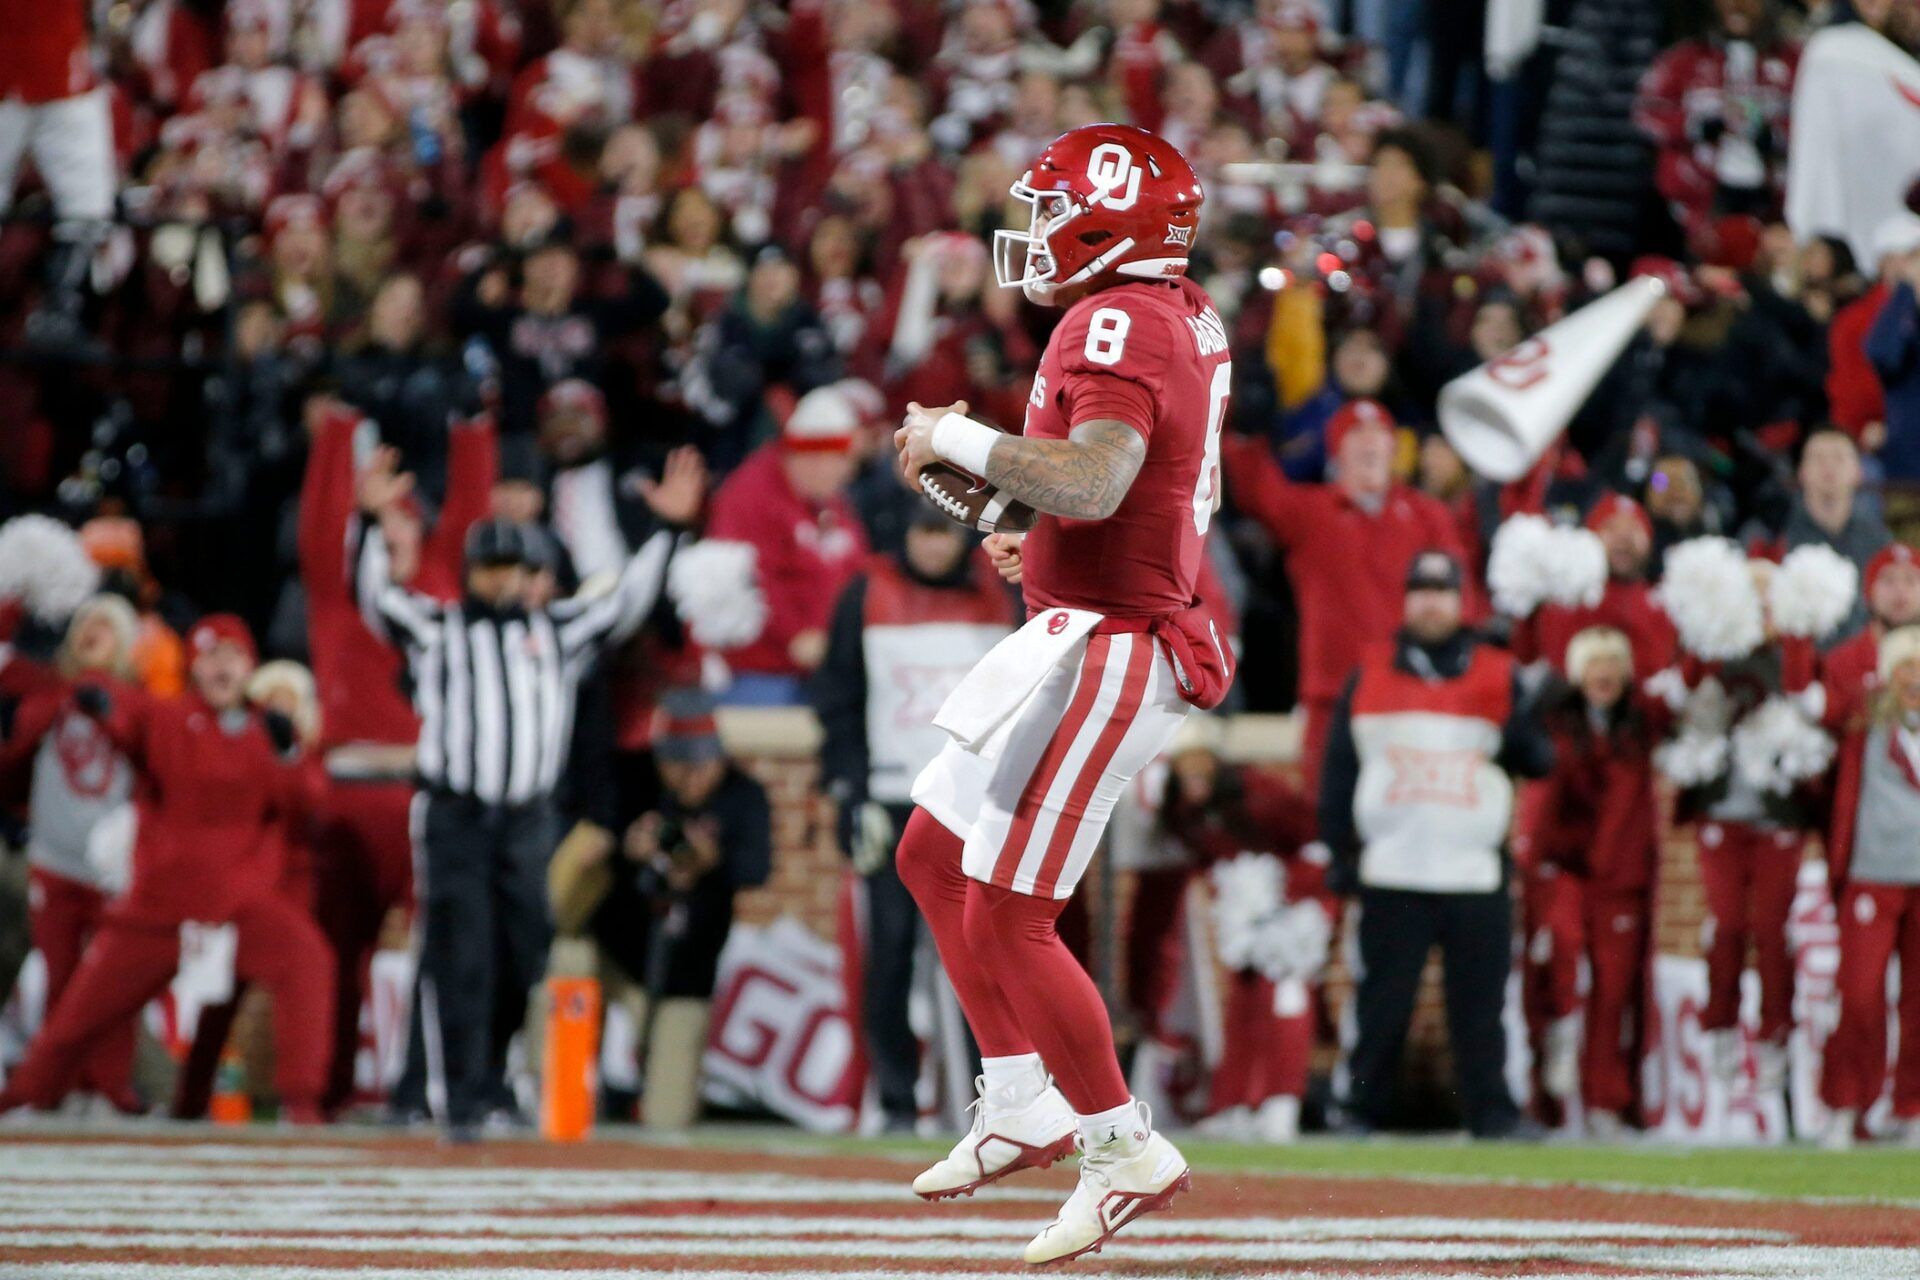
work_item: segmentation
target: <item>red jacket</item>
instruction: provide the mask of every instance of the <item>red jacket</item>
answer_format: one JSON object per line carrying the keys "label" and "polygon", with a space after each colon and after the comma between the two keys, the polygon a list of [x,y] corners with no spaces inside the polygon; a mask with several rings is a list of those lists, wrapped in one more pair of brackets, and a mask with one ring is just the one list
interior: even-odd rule
{"label": "red jacket", "polygon": [[194,693],[163,702],[116,687],[106,730],[136,768],[139,817],[131,887],[111,908],[120,916],[140,923],[221,922],[263,894],[280,893],[287,869],[286,830],[303,820],[325,790],[325,776],[316,753],[290,764],[279,759],[256,713],[244,712],[231,732],[221,726],[221,717]]}
{"label": "red jacket", "polygon": [[7,7],[7,35],[0,42],[0,101],[17,101],[37,105],[83,94],[95,86],[90,55],[88,25],[83,0],[27,0]]}
{"label": "red jacket", "polygon": [[1389,641],[1403,620],[1405,580],[1409,564],[1418,552],[1439,547],[1460,558],[1467,569],[1466,614],[1470,622],[1485,616],[1485,606],[1472,563],[1467,560],[1453,512],[1441,501],[1411,488],[1395,485],[1377,516],[1358,507],[1334,484],[1291,484],[1275,462],[1263,439],[1227,436],[1221,443],[1230,493],[1237,507],[1261,524],[1287,555],[1287,572],[1293,584],[1299,613],[1299,696],[1303,702],[1330,702],[1337,698],[1365,645]]}
{"label": "red jacket", "polygon": [[1576,704],[1551,724],[1555,753],[1554,767],[1546,777],[1525,785],[1521,793],[1513,850],[1517,862],[1527,872],[1548,865],[1590,880],[1596,887],[1614,890],[1642,890],[1652,884],[1659,854],[1658,819],[1652,751],[1659,739],[1658,724],[1663,717],[1647,714],[1650,708],[1638,708],[1607,732],[1597,732],[1585,720],[1584,706]]}
{"label": "red jacket", "polygon": [[1829,367],[1826,384],[1831,423],[1858,439],[1867,424],[1885,421],[1884,391],[1878,375],[1865,352],[1865,341],[1889,295],[1886,285],[1877,283],[1868,292],[1836,313],[1828,329]]}
{"label": "red jacket", "polygon": [[[1704,128],[1710,123],[1740,129],[1763,123],[1773,139],[1768,176],[1769,193],[1777,200],[1784,177],[1793,80],[1800,50],[1797,44],[1783,42],[1759,51],[1750,83],[1729,83],[1728,48],[1715,40],[1685,40],[1660,54],[1643,77],[1634,110],[1635,121],[1658,147],[1655,178],[1660,192],[1690,223],[1711,213],[1719,183],[1716,167],[1718,146],[1704,140]],[[1742,125],[1750,114],[1759,118]]]}
{"label": "red jacket", "polygon": [[1673,664],[1679,651],[1675,628],[1654,596],[1652,586],[1646,582],[1609,579],[1601,603],[1592,607],[1576,607],[1548,604],[1515,624],[1511,639],[1512,652],[1523,662],[1545,660],[1558,672],[1565,673],[1565,652],[1574,635],[1591,626],[1610,626],[1626,634],[1632,646],[1635,677],[1643,679]]}
{"label": "red jacket", "polygon": [[[348,523],[356,508],[353,438],[363,420],[358,412],[344,406],[324,413],[312,437],[302,489],[298,539],[301,574],[307,597],[309,651],[321,708],[323,741],[328,746],[357,741],[411,745],[418,737],[418,719],[399,682],[403,664],[399,651],[370,634],[349,591],[345,558]],[[485,514],[495,470],[492,428],[483,422],[450,429],[446,503],[421,548],[421,565],[411,587],[444,600],[459,596],[466,527]]]}
{"label": "red jacket", "polygon": [[753,452],[713,495],[708,537],[751,543],[757,551],[756,574],[768,608],[767,622],[758,640],[725,654],[735,672],[787,675],[804,674],[788,655],[792,640],[803,631],[828,629],[835,601],[868,555],[867,538],[851,503],[841,494],[816,507],[793,490],[782,467],[782,445],[774,441]]}
{"label": "red jacket", "polygon": [[1823,727],[1839,739],[1833,783],[1833,800],[1826,840],[1827,869],[1836,898],[1848,875],[1860,792],[1871,699],[1879,688],[1877,627],[1871,626],[1826,652],[1821,661],[1820,679],[1827,695]]}

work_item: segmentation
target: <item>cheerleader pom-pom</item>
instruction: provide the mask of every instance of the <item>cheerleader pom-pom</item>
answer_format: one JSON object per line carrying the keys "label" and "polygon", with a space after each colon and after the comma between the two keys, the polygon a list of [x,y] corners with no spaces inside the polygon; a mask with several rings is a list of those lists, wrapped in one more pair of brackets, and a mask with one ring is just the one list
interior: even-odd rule
{"label": "cheerleader pom-pom", "polygon": [[1680,543],[1668,550],[1658,598],[1676,627],[1682,647],[1696,656],[1711,661],[1723,661],[1742,657],[1756,649],[1764,638],[1764,617],[1761,599],[1744,552],[1731,539],[1704,536]]}
{"label": "cheerleader pom-pom", "polygon": [[1798,706],[1788,697],[1773,696],[1743,718],[1732,734],[1732,762],[1741,780],[1765,794],[1786,795],[1801,783],[1825,772],[1834,757],[1835,743],[1830,736],[1806,718]]}
{"label": "cheerleader pom-pom", "polygon": [[756,578],[756,551],[750,543],[710,539],[696,543],[675,555],[669,567],[667,589],[676,611],[693,639],[705,648],[723,650],[739,648],[759,638],[767,621],[767,605]]}
{"label": "cheerleader pom-pom", "polygon": [[1608,577],[1606,547],[1597,534],[1585,528],[1561,527],[1553,529],[1554,543],[1553,578],[1549,597],[1556,603],[1572,607],[1596,607],[1603,598]]}
{"label": "cheerleader pom-pom", "polygon": [[1685,692],[1679,707],[1679,733],[1654,751],[1654,764],[1661,773],[1682,788],[1693,788],[1714,782],[1724,775],[1729,765],[1728,731],[1731,725],[1732,705],[1725,689],[1718,680],[1710,677]]}
{"label": "cheerleader pom-pom", "polygon": [[60,521],[41,515],[22,515],[0,525],[0,600],[15,599],[38,621],[51,625],[64,624],[85,600],[99,589],[100,571],[86,553],[75,531]]}
{"label": "cheerleader pom-pom", "polygon": [[1830,635],[1848,616],[1858,595],[1859,573],[1852,561],[1825,545],[1809,544],[1788,553],[1770,579],[1767,600],[1769,615],[1776,630],[1782,634],[1818,640]]}
{"label": "cheerleader pom-pom", "polygon": [[1503,522],[1495,532],[1489,553],[1487,580],[1494,604],[1501,613],[1517,618],[1527,617],[1549,598],[1553,587],[1552,572],[1554,529],[1546,519],[1533,515],[1518,515]]}
{"label": "cheerleader pom-pom", "polygon": [[1325,966],[1334,928],[1326,912],[1316,902],[1302,901],[1280,909],[1266,918],[1256,931],[1251,966],[1272,982],[1280,982],[1292,978],[1313,981]]}
{"label": "cheerleader pom-pom", "polygon": [[1604,545],[1595,533],[1582,528],[1557,527],[1538,515],[1519,515],[1506,520],[1495,533],[1489,556],[1487,578],[1496,607],[1507,616],[1525,617],[1547,602],[1573,607],[1593,607],[1603,598],[1608,572]]}
{"label": "cheerleader pom-pom", "polygon": [[1690,789],[1710,784],[1724,775],[1728,766],[1729,746],[1726,736],[1685,732],[1655,749],[1653,756],[1655,767],[1678,787]]}
{"label": "cheerleader pom-pom", "polygon": [[1221,963],[1230,969],[1241,970],[1256,967],[1263,923],[1279,911],[1284,889],[1284,869],[1277,858],[1264,854],[1244,853],[1215,864],[1209,873],[1213,888],[1212,917],[1215,948]]}

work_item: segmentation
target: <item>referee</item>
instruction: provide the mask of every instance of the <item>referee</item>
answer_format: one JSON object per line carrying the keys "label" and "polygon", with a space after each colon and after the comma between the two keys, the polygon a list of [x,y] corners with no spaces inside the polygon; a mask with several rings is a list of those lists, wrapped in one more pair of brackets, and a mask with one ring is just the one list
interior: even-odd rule
{"label": "referee", "polygon": [[475,1140],[491,1099],[495,1004],[520,1009],[544,968],[550,933],[546,902],[546,868],[559,834],[553,796],[566,764],[578,685],[602,647],[633,635],[659,601],[671,555],[704,499],[706,474],[696,450],[682,449],[670,454],[661,480],[644,485],[643,495],[662,527],[640,546],[609,591],[527,607],[530,571],[541,560],[541,533],[533,526],[500,519],[479,521],[466,532],[463,598],[447,604],[395,584],[387,529],[411,519],[403,510],[413,477],[396,471],[397,454],[381,449],[359,481],[359,516],[350,532],[351,587],[369,629],[405,653],[421,725],[415,762],[425,815],[417,815],[423,930],[420,995],[430,1063],[444,1076],[447,1134],[456,1142]]}

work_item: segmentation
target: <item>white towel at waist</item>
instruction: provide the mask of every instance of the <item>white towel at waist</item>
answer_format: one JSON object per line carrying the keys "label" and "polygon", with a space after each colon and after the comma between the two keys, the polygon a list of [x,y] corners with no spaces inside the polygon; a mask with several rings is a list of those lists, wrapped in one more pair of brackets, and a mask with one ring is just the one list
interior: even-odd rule
{"label": "white towel at waist", "polygon": [[1094,612],[1071,609],[1050,609],[1035,616],[1017,631],[1003,639],[978,662],[943,703],[933,722],[966,750],[978,753],[993,734],[1016,713],[1048,674],[1074,651],[1104,616]]}

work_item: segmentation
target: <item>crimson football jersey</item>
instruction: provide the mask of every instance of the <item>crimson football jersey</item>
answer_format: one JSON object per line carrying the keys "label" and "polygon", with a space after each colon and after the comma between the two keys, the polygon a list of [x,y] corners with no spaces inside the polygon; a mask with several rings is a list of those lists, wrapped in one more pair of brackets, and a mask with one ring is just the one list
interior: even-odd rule
{"label": "crimson football jersey", "polygon": [[1098,291],[1070,306],[1050,338],[1029,399],[1023,435],[1038,439],[1063,439],[1076,424],[1105,417],[1126,422],[1146,439],[1148,453],[1118,510],[1104,520],[1077,520],[1044,513],[1023,543],[1023,585],[1028,609],[1081,608],[1112,616],[1160,616],[1192,604],[1206,535],[1219,491],[1219,442],[1232,378],[1226,331],[1204,289],[1184,276],[1162,281],[1129,283]]}

